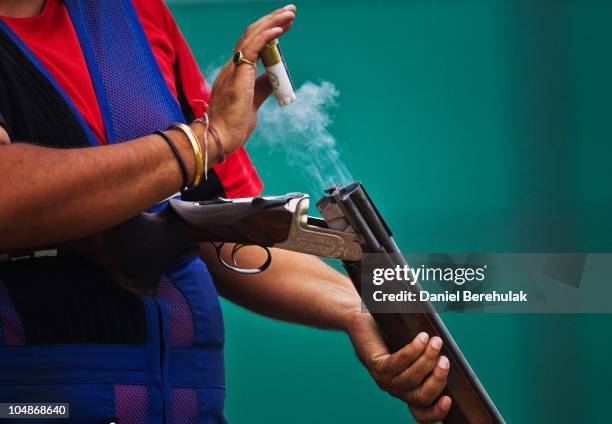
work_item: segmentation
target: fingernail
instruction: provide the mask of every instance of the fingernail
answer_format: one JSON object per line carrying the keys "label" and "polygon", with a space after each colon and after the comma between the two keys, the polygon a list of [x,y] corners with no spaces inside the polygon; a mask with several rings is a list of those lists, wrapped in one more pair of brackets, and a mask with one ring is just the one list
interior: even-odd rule
{"label": "fingernail", "polygon": [[432,347],[437,350],[439,350],[442,346],[443,343],[441,338],[437,337],[434,337],[431,342]]}
{"label": "fingernail", "polygon": [[444,410],[448,410],[450,408],[451,404],[451,399],[448,397],[443,397],[441,404],[441,408]]}
{"label": "fingernail", "polygon": [[421,342],[425,344],[427,343],[429,339],[429,335],[427,333],[423,332],[422,332],[417,335],[417,339]]}
{"label": "fingernail", "polygon": [[293,5],[295,4],[289,4],[285,6],[284,5],[283,9],[290,9],[296,6]]}
{"label": "fingernail", "polygon": [[448,369],[450,364],[448,358],[445,356],[440,356],[439,360],[438,361],[438,365],[441,369],[446,370]]}

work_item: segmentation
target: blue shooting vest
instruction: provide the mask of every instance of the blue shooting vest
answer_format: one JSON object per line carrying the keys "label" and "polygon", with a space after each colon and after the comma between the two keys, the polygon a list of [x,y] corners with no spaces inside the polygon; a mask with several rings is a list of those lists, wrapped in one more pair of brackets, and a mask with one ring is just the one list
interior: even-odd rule
{"label": "blue shooting vest", "polygon": [[[105,344],[89,343],[29,344],[26,330],[1,274],[0,279],[0,402],[69,402],[71,422],[168,423],[224,423],[223,408],[225,391],[223,356],[224,334],[220,304],[214,284],[204,263],[194,254],[173,265],[162,278],[155,297],[139,296],[146,318],[146,341],[142,344]],[[162,75],[134,8],[129,0],[66,0],[65,3],[82,48],[93,83],[109,142],[114,143],[136,138],[185,120],[179,104],[171,93]],[[1,20],[0,27],[47,78],[73,110],[81,123],[91,146],[99,142],[67,95],[32,53]],[[18,424],[30,421],[19,419]]]}

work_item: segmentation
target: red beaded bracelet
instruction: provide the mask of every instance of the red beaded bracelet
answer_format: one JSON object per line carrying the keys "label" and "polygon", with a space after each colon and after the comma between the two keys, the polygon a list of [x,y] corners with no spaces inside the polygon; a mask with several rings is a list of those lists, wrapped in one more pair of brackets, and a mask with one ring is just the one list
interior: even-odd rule
{"label": "red beaded bracelet", "polygon": [[212,124],[213,123],[209,123],[208,128],[215,142],[217,149],[219,159],[218,163],[220,164],[223,163],[226,157],[226,154],[223,148],[220,137],[217,131]]}

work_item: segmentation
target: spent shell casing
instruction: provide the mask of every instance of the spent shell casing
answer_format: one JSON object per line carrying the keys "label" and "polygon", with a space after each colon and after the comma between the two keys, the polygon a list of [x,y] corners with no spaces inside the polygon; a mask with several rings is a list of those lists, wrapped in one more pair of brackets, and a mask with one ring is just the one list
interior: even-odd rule
{"label": "spent shell casing", "polygon": [[296,100],[296,95],[294,86],[277,39],[267,44],[261,54],[261,59],[265,68],[267,75],[278,103],[281,106],[286,106],[292,103]]}

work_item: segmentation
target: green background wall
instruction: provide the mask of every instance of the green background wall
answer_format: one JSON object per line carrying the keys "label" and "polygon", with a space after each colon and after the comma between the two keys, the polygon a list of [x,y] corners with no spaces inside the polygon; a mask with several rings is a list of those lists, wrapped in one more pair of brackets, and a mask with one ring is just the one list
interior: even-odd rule
{"label": "green background wall", "polygon": [[[353,175],[363,181],[394,231],[399,245],[406,251],[567,252],[612,252],[612,191],[610,181],[612,127],[609,110],[612,87],[611,40],[612,3],[604,1],[423,0],[419,1],[297,1],[299,12],[295,26],[282,42],[295,82],[329,80],[341,93],[331,130]],[[485,315],[445,315],[445,321],[509,423],[542,423],[609,422],[607,408],[612,390],[610,315]],[[272,321],[254,315],[226,302],[224,306],[227,334],[228,419],[236,423],[385,423],[410,422],[405,406],[379,391],[355,358],[346,336]],[[231,53],[235,40],[250,21],[282,3],[252,1],[193,2],[169,4],[201,67],[219,66]],[[287,166],[283,152],[270,152],[254,138],[248,147],[270,194],[308,189],[307,177]]]}

